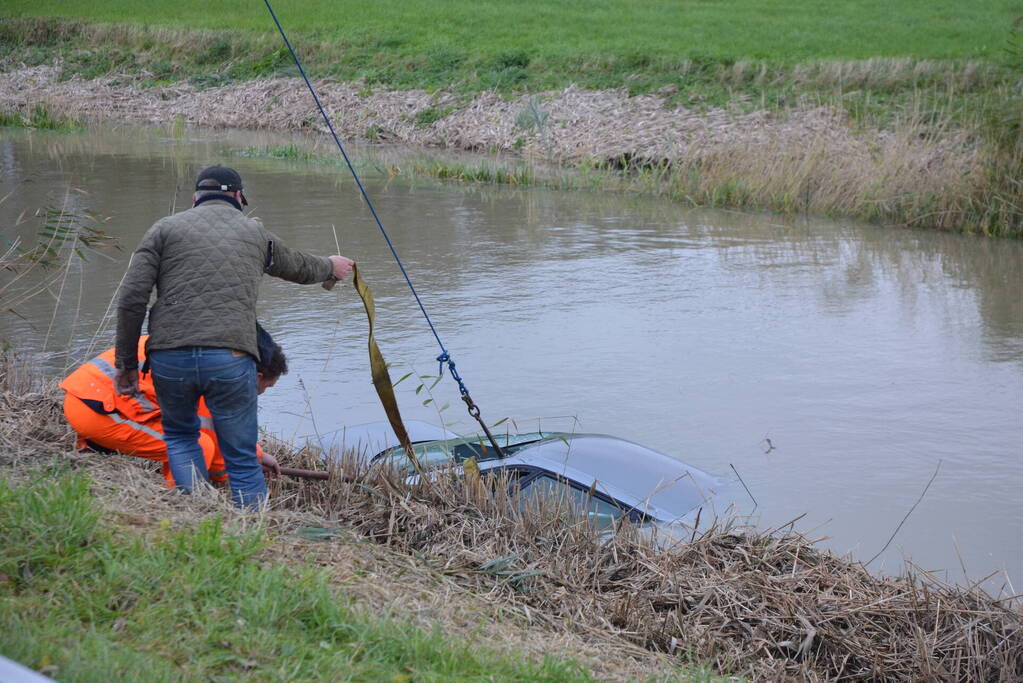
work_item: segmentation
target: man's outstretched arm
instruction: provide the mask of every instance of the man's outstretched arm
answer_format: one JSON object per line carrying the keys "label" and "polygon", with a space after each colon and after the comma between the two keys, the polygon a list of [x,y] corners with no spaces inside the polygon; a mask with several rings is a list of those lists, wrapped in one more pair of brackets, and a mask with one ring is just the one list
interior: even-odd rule
{"label": "man's outstretched arm", "polygon": [[287,247],[279,238],[271,233],[267,233],[269,237],[268,248],[268,258],[269,264],[266,270],[267,274],[300,284],[310,284],[332,282],[347,277],[354,262],[350,259],[339,255],[327,257],[316,256]]}

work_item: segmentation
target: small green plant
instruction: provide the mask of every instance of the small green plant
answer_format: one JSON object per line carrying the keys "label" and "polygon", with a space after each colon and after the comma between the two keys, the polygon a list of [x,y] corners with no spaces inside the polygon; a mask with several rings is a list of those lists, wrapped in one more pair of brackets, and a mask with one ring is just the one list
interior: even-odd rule
{"label": "small green plant", "polygon": [[523,186],[535,184],[536,178],[532,170],[527,168],[508,168],[497,166],[484,162],[474,165],[440,162],[411,164],[408,168],[410,172],[434,177],[442,180]]}
{"label": "small green plant", "polygon": [[541,105],[541,99],[537,96],[532,96],[528,101],[526,107],[520,111],[516,118],[516,127],[522,130],[536,129],[542,135],[546,131],[549,112],[543,109]]}
{"label": "small green plant", "polygon": [[288,144],[275,145],[263,147],[253,147],[244,149],[236,150],[232,153],[245,157],[265,157],[277,159],[294,160],[315,160],[324,161],[325,159],[314,154],[306,151],[295,143],[286,143]]}
{"label": "small green plant", "polygon": [[1005,52],[1009,66],[1017,71],[1023,70],[1023,14],[1012,22],[1006,42]]}
{"label": "small green plant", "polygon": [[425,392],[426,398],[421,401],[421,406],[426,407],[433,405],[440,423],[446,427],[450,424],[445,421],[443,413],[450,408],[450,403],[446,402],[442,405],[438,405],[435,401],[433,390],[442,379],[441,375],[416,375],[414,370],[407,373],[393,383],[392,387],[396,387],[403,382],[411,377],[416,376],[420,383],[416,387],[414,391],[415,395],[419,396]]}
{"label": "small green plant", "polygon": [[248,69],[254,77],[258,77],[274,75],[277,71],[289,64],[291,59],[290,54],[285,48],[279,48],[266,55],[261,59],[251,64]]}
{"label": "small green plant", "polygon": [[308,155],[294,143],[287,143],[289,144],[280,145],[268,148],[267,153],[271,158],[286,159],[300,159],[304,158]]}
{"label": "small green plant", "polygon": [[48,108],[43,105],[36,105],[31,112],[29,119],[29,125],[34,128],[48,130],[69,132],[84,128],[83,124],[79,121],[68,117],[62,117],[54,115]]}
{"label": "small green plant", "polygon": [[196,64],[203,65],[213,65],[222,63],[228,60],[231,56],[232,47],[230,42],[225,39],[220,39],[213,43],[207,50],[198,52],[194,60]]}
{"label": "small green plant", "polygon": [[175,117],[172,129],[172,135],[177,140],[183,140],[186,123],[185,117],[179,114]]}
{"label": "small green plant", "polygon": [[548,133],[548,123],[550,112],[542,108],[539,96],[531,96],[524,109],[520,111],[516,118],[516,128],[525,131],[535,130],[540,138],[548,156],[552,156]]}
{"label": "small green plant", "polygon": [[415,116],[415,121],[418,126],[423,127],[427,127],[438,121],[448,115],[451,111],[451,107],[428,107],[417,112]]}

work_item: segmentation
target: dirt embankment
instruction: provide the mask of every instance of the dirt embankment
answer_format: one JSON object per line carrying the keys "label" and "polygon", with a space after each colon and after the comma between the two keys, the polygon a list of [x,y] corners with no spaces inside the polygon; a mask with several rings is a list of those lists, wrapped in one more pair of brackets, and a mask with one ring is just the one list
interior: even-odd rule
{"label": "dirt embankment", "polygon": [[[530,144],[551,158],[561,160],[632,158],[651,161],[683,158],[717,146],[741,143],[753,146],[781,142],[799,147],[826,136],[834,148],[850,153],[867,142],[883,142],[885,135],[877,134],[870,140],[858,138],[838,113],[822,108],[795,110],[782,115],[761,111],[737,113],[718,108],[699,113],[682,108],[666,109],[664,97],[653,95],[630,97],[622,91],[587,91],[572,87],[535,96],[503,97],[490,91],[469,99],[442,93],[431,94],[420,90],[382,91],[322,80],[314,85],[342,138],[385,141],[420,146],[443,146],[472,151],[514,150]],[[7,107],[25,110],[37,104],[85,119],[169,124],[179,119],[196,126],[290,131],[326,130],[307,89],[301,79],[263,79],[201,90],[184,82],[141,90],[142,76],[123,76],[61,81],[59,66],[13,68],[0,75],[0,99]],[[537,102],[537,113],[530,116],[530,100]]]}

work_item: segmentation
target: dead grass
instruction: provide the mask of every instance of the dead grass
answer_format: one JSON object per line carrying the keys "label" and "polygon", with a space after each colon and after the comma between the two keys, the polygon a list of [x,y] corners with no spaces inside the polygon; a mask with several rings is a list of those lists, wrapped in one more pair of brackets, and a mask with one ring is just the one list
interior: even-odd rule
{"label": "dead grass", "polygon": [[[278,480],[272,483],[272,507],[260,517],[233,510],[218,491],[184,498],[164,490],[154,469],[132,457],[72,455],[55,388],[36,387],[8,361],[0,374],[0,467],[16,479],[32,468],[65,460],[93,476],[94,488],[111,517],[143,534],[164,519],[178,527],[217,513],[241,528],[263,523],[277,538],[266,552],[267,561],[311,561],[328,568],[339,584],[375,608],[413,616],[419,622],[532,651],[566,653],[611,678],[666,677],[678,663],[705,662],[720,674],[748,676],[755,679],[1008,681],[1023,678],[1023,616],[1014,600],[998,600],[975,588],[947,585],[922,572],[892,579],[873,576],[857,563],[830,554],[791,530],[770,533],[717,526],[670,550],[657,549],[627,528],[601,543],[592,528],[543,511],[525,515],[478,483],[444,476],[411,486],[396,471],[365,471],[349,459],[332,469],[357,478],[357,483]],[[315,457],[276,443],[274,447],[286,464],[309,467]]]}
{"label": "dead grass", "polygon": [[[628,174],[626,187],[702,205],[721,205],[849,217],[885,223],[1003,235],[1017,234],[1023,224],[1018,187],[1008,185],[977,130],[935,122],[951,120],[953,114],[923,110],[907,113],[885,130],[856,123],[844,110],[812,103],[783,111],[720,108],[698,111],[666,106],[666,95],[629,96],[625,91],[590,91],[577,88],[511,98],[487,91],[467,100],[453,94],[418,91],[370,91],[357,85],[323,81],[316,86],[343,139],[513,154],[565,166]],[[296,79],[262,79],[202,90],[186,83],[144,89],[137,86],[146,75],[59,81],[60,66],[12,68],[0,74],[0,99],[7,107],[24,111],[40,104],[63,115],[92,120],[115,120],[168,125],[180,120],[198,126],[322,132],[324,128],[301,81]],[[880,78],[968,78],[978,70],[935,63],[869,59],[860,65],[822,63],[805,67],[806,80],[872,82]],[[522,115],[532,104],[545,112],[544,125],[523,129]]]}

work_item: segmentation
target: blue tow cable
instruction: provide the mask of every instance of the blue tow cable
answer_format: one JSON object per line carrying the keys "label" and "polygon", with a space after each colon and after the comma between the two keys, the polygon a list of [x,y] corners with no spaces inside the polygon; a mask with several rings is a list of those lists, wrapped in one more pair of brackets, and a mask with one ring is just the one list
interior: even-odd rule
{"label": "blue tow cable", "polygon": [[446,363],[453,379],[457,382],[462,399],[466,402],[470,414],[480,423],[495,449],[500,455],[501,451],[486,425],[479,416],[479,409],[471,398],[463,380],[457,372],[455,364],[452,360],[426,310],[389,236],[386,231],[368,194],[335,130],[331,119],[323,107],[314,87],[308,77],[299,58],[269,1],[263,0],[300,73],[330,133],[357,185],[359,190],[406,281],[427,323],[441,350],[436,359],[439,364],[439,375],[443,375],[444,366]]}

